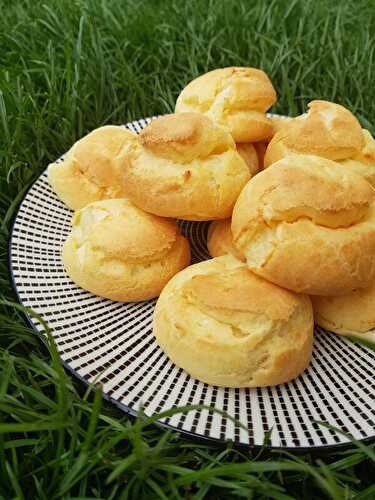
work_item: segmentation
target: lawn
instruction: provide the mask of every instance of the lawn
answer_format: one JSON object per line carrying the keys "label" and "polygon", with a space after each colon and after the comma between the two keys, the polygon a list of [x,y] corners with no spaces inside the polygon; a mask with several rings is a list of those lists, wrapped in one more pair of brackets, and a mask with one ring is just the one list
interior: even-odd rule
{"label": "lawn", "polygon": [[1,214],[0,253],[0,499],[189,499],[249,498],[362,500],[375,498],[375,446],[353,443],[347,450],[294,456],[262,450],[253,451],[237,450],[229,443],[225,449],[191,442],[155,426],[152,419],[134,420],[102,401],[100,390],[86,389],[64,372],[52,343],[47,351],[25,321],[10,284],[7,260],[9,234],[13,216],[28,186],[48,165],[87,131],[107,123],[120,124],[143,116],[171,112],[180,89],[195,76],[215,67],[238,65],[260,67],[269,74],[280,97],[273,111],[294,116],[304,110],[307,102],[315,98],[332,100],[349,107],[369,131],[375,132],[375,18],[373,0],[341,1],[249,1],[243,0],[191,1],[49,0],[2,0],[0,23],[0,208]]}

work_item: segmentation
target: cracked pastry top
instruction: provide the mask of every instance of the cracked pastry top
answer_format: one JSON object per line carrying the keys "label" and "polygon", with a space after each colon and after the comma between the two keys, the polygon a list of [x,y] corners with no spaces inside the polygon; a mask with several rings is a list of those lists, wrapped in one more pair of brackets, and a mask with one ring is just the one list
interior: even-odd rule
{"label": "cracked pastry top", "polygon": [[368,181],[375,187],[375,141],[370,132],[362,128],[358,121],[351,112],[342,106],[331,102],[317,100],[309,103],[308,112],[290,121],[274,135],[267,148],[264,160],[265,167],[269,166],[291,153],[310,154],[333,160],[348,169],[363,176]]}
{"label": "cracked pastry top", "polygon": [[157,342],[174,363],[202,382],[228,387],[252,387],[272,385],[286,382],[298,376],[309,364],[312,348],[313,324],[312,306],[309,298],[283,289],[255,275],[242,263],[231,256],[222,256],[190,266],[172,278],[159,297],[154,314],[154,334]]}
{"label": "cracked pastry top", "polygon": [[360,176],[343,168],[335,162],[315,156],[305,155],[289,155],[256,176],[248,183],[237,200],[232,217],[232,231],[234,244],[245,257],[248,267],[259,275],[279,285],[294,291],[316,295],[327,295],[344,294],[354,289],[367,287],[375,277],[375,219],[374,188]]}
{"label": "cracked pastry top", "polygon": [[127,197],[136,205],[146,211],[161,216],[190,220],[199,220],[222,219],[230,216],[235,202],[241,190],[251,176],[248,167],[237,151],[232,137],[225,128],[212,122],[208,117],[197,113],[179,113],[165,116],[155,119],[140,133],[138,146],[130,155],[125,153],[122,165],[122,185]]}
{"label": "cracked pastry top", "polygon": [[83,288],[100,296],[119,301],[141,301],[156,297],[171,277],[190,263],[190,251],[187,239],[180,235],[176,223],[144,212],[125,199],[112,199],[92,203],[74,214],[72,221],[72,230],[63,247],[62,258],[67,273],[74,282]]}
{"label": "cracked pastry top", "polygon": [[200,76],[189,83],[182,91],[177,100],[175,109],[176,113],[185,112],[197,112],[206,114],[216,122],[228,127],[233,137],[236,142],[253,142],[268,139],[273,136],[273,125],[265,113],[276,101],[277,96],[269,77],[262,70],[245,67],[226,67],[228,68],[217,69]]}
{"label": "cracked pastry top", "polygon": [[92,202],[104,199],[119,198],[124,196],[118,172],[117,157],[121,151],[122,158],[132,148],[137,141],[137,135],[121,126],[115,126],[107,125],[94,130],[74,144],[66,154],[62,162],[50,164],[48,168],[48,179],[51,186],[61,200],[71,209],[77,210]]}

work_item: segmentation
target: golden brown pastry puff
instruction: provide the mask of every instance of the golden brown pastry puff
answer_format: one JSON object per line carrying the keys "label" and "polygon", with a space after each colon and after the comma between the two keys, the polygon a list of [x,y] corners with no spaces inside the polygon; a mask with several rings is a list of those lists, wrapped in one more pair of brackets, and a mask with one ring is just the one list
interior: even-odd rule
{"label": "golden brown pastry puff", "polygon": [[361,175],[375,187],[375,141],[369,131],[362,129],[356,118],[344,107],[330,102],[322,101],[312,101],[308,106],[309,112],[290,121],[274,135],[266,150],[264,163],[265,167],[270,165],[292,153],[312,154],[336,161],[341,165],[350,170]]}
{"label": "golden brown pastry puff", "polygon": [[159,297],[154,314],[154,334],[157,342],[174,363],[185,370],[193,377],[203,382],[226,387],[252,387],[273,385],[286,382],[296,377],[309,365],[312,349],[313,327],[313,314],[310,299],[304,295],[299,295],[281,288],[257,276],[247,269],[246,265],[231,256],[222,256],[190,266],[172,278]]}
{"label": "golden brown pastry puff", "polygon": [[236,203],[232,217],[232,231],[234,244],[245,257],[248,266],[255,273],[279,285],[294,291],[316,295],[328,295],[343,294],[357,288],[366,288],[375,278],[375,218],[374,189],[365,179],[333,162],[317,156],[299,155],[290,155],[256,175],[243,190]]}
{"label": "golden brown pastry puff", "polygon": [[268,146],[265,157],[265,168],[288,155],[289,152],[314,155],[337,161],[349,158],[359,153],[364,145],[364,140],[362,130],[358,121],[350,111],[339,105],[331,102],[317,100],[309,103],[307,113],[293,119],[284,127],[275,134]]}
{"label": "golden brown pastry puff", "polygon": [[123,186],[126,195],[136,205],[146,211],[161,216],[190,220],[205,220],[226,218],[230,216],[235,202],[241,190],[251,176],[248,167],[236,149],[235,144],[227,129],[213,122],[210,118],[198,113],[180,113],[161,117],[151,122],[140,134],[138,148],[129,156],[126,151],[121,167]]}
{"label": "golden brown pastry puff", "polygon": [[70,208],[74,210],[82,208],[89,203],[103,199],[117,198],[124,196],[117,170],[116,158],[120,151],[123,157],[129,149],[131,149],[138,140],[136,134],[120,126],[104,126],[93,131],[75,143],[65,156],[63,162],[49,164],[48,170],[48,179],[51,186],[61,200]]}
{"label": "golden brown pastry puff", "polygon": [[182,91],[177,99],[175,112],[196,112],[203,113],[210,117],[216,122],[227,126],[236,142],[251,142],[260,141],[272,137],[273,131],[272,123],[265,113],[277,100],[276,93],[268,76],[262,70],[245,67],[226,67],[228,68],[217,69],[200,76],[189,83]]}
{"label": "golden brown pastry puff", "polygon": [[161,218],[144,212],[125,199],[112,199],[91,203],[73,215],[72,231],[64,245],[62,255],[65,268],[71,279],[81,287],[95,294],[117,301],[142,301],[157,297],[162,289],[171,277],[190,263],[190,252],[187,240],[179,234],[177,224],[173,221]]}

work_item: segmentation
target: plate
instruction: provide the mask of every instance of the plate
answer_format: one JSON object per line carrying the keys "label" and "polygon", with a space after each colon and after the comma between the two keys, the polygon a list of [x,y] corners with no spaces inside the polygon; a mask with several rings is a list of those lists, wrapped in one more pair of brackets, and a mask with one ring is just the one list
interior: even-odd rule
{"label": "plate", "polygon": [[[260,446],[267,435],[268,446],[297,450],[344,445],[349,442],[348,437],[322,426],[317,422],[324,421],[359,440],[375,438],[375,407],[373,399],[374,378],[374,355],[370,349],[320,329],[316,328],[312,363],[303,374],[291,382],[273,387],[250,389],[220,388],[199,382],[171,362],[157,345],[152,334],[152,318],[155,300],[141,303],[120,303],[97,297],[75,285],[65,273],[60,257],[62,245],[70,230],[71,211],[59,200],[49,186],[46,170],[30,188],[20,206],[14,222],[10,244],[10,267],[14,286],[21,304],[39,314],[49,325],[64,365],[77,377],[87,383],[98,381],[102,382],[104,396],[128,413],[136,415],[141,405],[148,416],[177,406],[203,404],[212,408],[176,414],[158,421],[163,425],[192,437],[222,442],[230,439],[243,446]],[[180,226],[183,234],[190,239],[194,263],[209,258],[206,245],[208,223],[180,221]],[[150,117],[124,125],[129,129],[138,132],[150,122]],[[28,319],[36,331],[44,330],[36,319],[29,315]],[[215,412],[214,407],[239,421],[239,425],[225,415]]]}

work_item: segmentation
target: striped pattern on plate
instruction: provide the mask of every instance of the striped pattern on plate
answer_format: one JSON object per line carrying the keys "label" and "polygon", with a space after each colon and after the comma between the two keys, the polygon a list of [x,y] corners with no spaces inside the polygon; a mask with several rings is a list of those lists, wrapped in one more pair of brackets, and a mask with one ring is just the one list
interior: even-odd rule
{"label": "striped pattern on plate", "polygon": [[[243,445],[262,445],[265,436],[270,430],[269,446],[297,449],[340,445],[348,442],[347,437],[319,425],[318,421],[324,421],[361,440],[375,437],[374,377],[374,356],[371,350],[317,328],[315,338],[313,359],[309,368],[297,380],[274,387],[253,389],[220,388],[199,382],[177,367],[166,357],[153,339],[151,325],[155,301],[140,303],[118,303],[97,297],[79,288],[66,275],[60,257],[61,247],[70,230],[71,211],[58,199],[49,186],[45,171],[28,191],[19,209],[14,223],[10,247],[10,264],[15,288],[21,303],[39,314],[48,323],[65,366],[76,376],[89,383],[98,380],[102,383],[105,396],[127,412],[135,415],[142,404],[146,414],[150,415],[181,405],[202,404],[221,410],[238,420],[245,428],[213,410],[192,411],[163,419],[161,423],[181,432],[200,438],[210,438],[217,441],[232,440]],[[207,223],[180,222],[181,230],[190,240],[194,262],[209,258],[206,247]],[[150,118],[128,123],[126,127],[138,133],[149,122]],[[30,315],[29,320],[37,331],[42,331],[42,326]]]}

